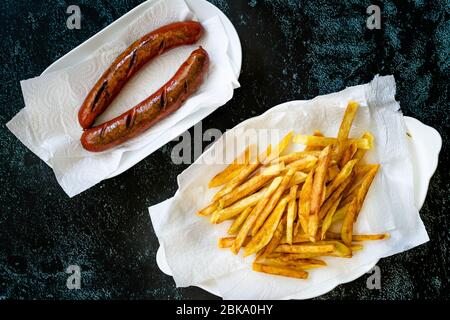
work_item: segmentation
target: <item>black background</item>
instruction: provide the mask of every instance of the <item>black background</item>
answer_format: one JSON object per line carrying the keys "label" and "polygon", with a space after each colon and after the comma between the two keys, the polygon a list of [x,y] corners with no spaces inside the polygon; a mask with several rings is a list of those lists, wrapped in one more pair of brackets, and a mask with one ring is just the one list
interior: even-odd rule
{"label": "black background", "polygon": [[[188,166],[173,164],[169,155],[176,142],[169,143],[118,177],[104,181],[70,200],[58,185],[50,168],[27,149],[4,126],[24,105],[19,84],[20,80],[37,76],[51,63],[139,4],[138,0],[69,1],[2,0],[0,4],[1,37],[0,146],[1,161],[0,176],[0,299],[182,299],[215,298],[199,288],[176,289],[172,278],[161,273],[154,260],[158,245],[146,208],[170,197],[176,192],[176,176]],[[368,1],[219,1],[211,1],[229,17],[238,31],[243,46],[243,62],[240,80],[242,87],[236,91],[232,100],[203,121],[203,130],[217,128],[223,131],[280,103],[295,99],[306,99],[370,81],[375,74],[393,74],[397,82],[397,98],[405,115],[412,116],[437,129],[444,139],[438,170],[431,181],[428,197],[420,213],[432,241],[409,251],[381,260],[382,290],[369,290],[366,286],[367,275],[341,286],[318,299],[445,299],[449,298],[449,166],[448,134],[449,130],[448,80],[449,68],[450,27],[447,1],[386,1],[379,4],[382,9],[382,30],[367,30],[366,25]],[[76,263],[82,267],[82,290],[66,289],[66,267]],[[82,30],[69,30],[66,26],[66,8],[72,4],[80,5],[82,15]]]}

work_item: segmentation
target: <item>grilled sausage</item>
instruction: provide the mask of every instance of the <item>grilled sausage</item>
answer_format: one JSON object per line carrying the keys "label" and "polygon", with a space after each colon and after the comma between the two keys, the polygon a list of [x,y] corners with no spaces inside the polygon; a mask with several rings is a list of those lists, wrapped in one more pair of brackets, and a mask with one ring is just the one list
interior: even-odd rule
{"label": "grilled sausage", "polygon": [[88,94],[78,113],[78,117],[80,125],[84,129],[91,127],[97,116],[103,113],[131,77],[144,65],[152,59],[166,51],[180,45],[186,45],[195,43],[202,35],[203,29],[200,23],[192,21],[169,24],[160,28],[144,36],[135,42],[116,58],[112,64],[103,74]]}
{"label": "grilled sausage", "polygon": [[157,91],[149,97],[137,105],[121,115],[101,125],[85,130],[81,138],[81,142],[84,148],[89,151],[96,152],[104,151],[120,144],[140,134],[152,126],[157,122],[166,117],[177,110],[190,95],[196,91],[203,81],[209,65],[209,58],[207,53],[202,47],[192,52],[188,59],[184,62],[173,77]]}

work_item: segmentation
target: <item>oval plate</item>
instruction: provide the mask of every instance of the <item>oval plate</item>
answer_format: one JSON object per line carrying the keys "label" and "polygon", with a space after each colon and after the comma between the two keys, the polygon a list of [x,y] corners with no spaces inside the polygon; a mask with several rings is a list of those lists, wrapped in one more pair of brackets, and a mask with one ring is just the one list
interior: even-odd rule
{"label": "oval plate", "polygon": [[[442,145],[442,139],[439,133],[433,128],[424,124],[415,118],[408,117],[404,117],[409,136],[409,145],[414,174],[414,182],[415,204],[419,211],[425,200],[427,193],[430,180],[436,170],[438,162],[438,158]],[[286,299],[310,299],[324,294],[332,290],[340,284],[350,282],[362,276],[374,267],[378,261],[378,260],[355,269],[345,279],[338,282],[336,279],[331,279],[314,288],[309,289],[309,290],[286,297]],[[161,246],[158,250],[156,257],[157,264],[161,271],[168,275],[173,275],[167,263],[164,251]],[[201,288],[215,295],[220,296],[217,286],[214,281],[209,281],[198,286]]]}

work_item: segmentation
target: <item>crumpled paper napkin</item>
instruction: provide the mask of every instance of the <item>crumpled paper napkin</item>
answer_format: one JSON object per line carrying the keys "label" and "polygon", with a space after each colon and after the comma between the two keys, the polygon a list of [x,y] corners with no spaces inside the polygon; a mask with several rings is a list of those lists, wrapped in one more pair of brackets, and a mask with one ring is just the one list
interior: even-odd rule
{"label": "crumpled paper napkin", "polygon": [[[179,188],[174,197],[149,209],[153,227],[162,247],[177,286],[182,287],[212,283],[224,299],[278,299],[308,296],[312,290],[318,291],[326,284],[338,284],[350,281],[368,271],[367,266],[372,266],[381,258],[407,250],[428,241],[428,236],[414,202],[412,163],[408,148],[405,123],[399,105],[395,100],[395,81],[393,76],[377,77],[370,83],[348,88],[340,92],[316,97],[307,101],[292,101],[273,108],[261,115],[247,120],[227,132],[193,164],[178,176]],[[383,241],[369,241],[364,243],[364,250],[355,253],[353,259],[325,258],[328,264],[326,268],[309,270],[309,280],[299,280],[253,272],[250,267],[254,257],[244,258],[240,255],[233,255],[230,250],[217,248],[217,239],[226,235],[229,224],[211,225],[207,218],[197,216],[196,212],[207,205],[217,189],[207,189],[208,181],[227,164],[212,164],[223,159],[225,153],[232,148],[236,135],[240,136],[250,130],[274,130],[280,138],[292,129],[297,133],[310,134],[315,130],[321,130],[326,136],[336,136],[348,100],[358,101],[361,105],[350,133],[351,137],[358,137],[365,131],[371,131],[375,137],[375,147],[366,154],[369,163],[380,163],[381,167],[370,189],[355,227],[355,233],[376,233],[389,232],[392,237]]]}
{"label": "crumpled paper napkin", "polygon": [[134,76],[107,110],[97,120],[97,124],[121,114],[150,95],[168,80],[193,51],[200,46],[207,50],[211,61],[209,71],[204,82],[197,92],[188,99],[180,109],[139,136],[113,149],[99,153],[92,153],[83,149],[79,140],[83,131],[78,122],[77,113],[86,95],[104,71],[117,56],[133,42],[145,34],[169,23],[197,19],[183,0],[166,0],[157,2],[152,6],[144,11],[117,36],[114,41],[101,47],[85,60],[74,66],[21,82],[25,106],[7,125],[22,143],[53,168],[57,181],[68,195],[72,197],[105,179],[116,175],[126,170],[183,132],[232,98],[234,89],[239,86],[228,52],[229,40],[218,15],[201,22],[205,29],[205,34],[198,42],[190,46],[184,46],[171,50],[147,64],[139,73]]}

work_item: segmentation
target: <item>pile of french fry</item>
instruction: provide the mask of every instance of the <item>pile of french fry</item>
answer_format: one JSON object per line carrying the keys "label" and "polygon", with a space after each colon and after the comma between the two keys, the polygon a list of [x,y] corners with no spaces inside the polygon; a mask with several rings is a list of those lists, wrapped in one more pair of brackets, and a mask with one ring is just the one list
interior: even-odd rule
{"label": "pile of french fry", "polygon": [[[255,145],[251,145],[224,170],[216,175],[209,183],[210,188],[221,187],[207,207],[199,211],[197,215],[210,217],[211,223],[216,224],[229,220],[233,221],[228,231],[229,237],[220,238],[218,244],[219,248],[228,248],[236,255],[242,248],[245,256],[256,254],[253,270],[266,273],[304,279],[308,277],[307,269],[324,267],[327,263],[319,257],[329,256],[351,258],[353,252],[362,249],[361,241],[386,239],[390,234],[358,235],[353,234],[353,228],[371,184],[379,169],[380,164],[366,164],[363,158],[367,150],[373,148],[374,139],[371,133],[367,132],[360,138],[349,138],[349,133],[359,106],[356,102],[349,101],[337,137],[325,137],[317,130],[310,136],[289,132],[275,147],[270,146],[258,156]],[[292,142],[305,145],[305,149],[300,152],[285,153]],[[331,229],[341,230],[339,233],[330,232]]]}

